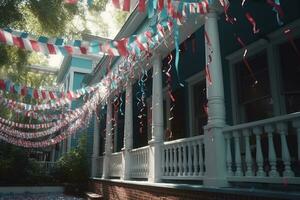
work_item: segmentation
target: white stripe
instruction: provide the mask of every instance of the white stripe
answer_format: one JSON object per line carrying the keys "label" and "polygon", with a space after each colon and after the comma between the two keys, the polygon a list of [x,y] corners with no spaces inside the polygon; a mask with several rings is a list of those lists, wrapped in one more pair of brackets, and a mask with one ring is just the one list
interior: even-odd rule
{"label": "white stripe", "polygon": [[28,38],[22,38],[23,40],[24,45],[26,50],[33,51],[32,46]]}
{"label": "white stripe", "polygon": [[38,43],[40,47],[40,52],[46,55],[50,54],[49,53],[47,46],[47,44],[45,43],[38,42]]}
{"label": "white stripe", "polygon": [[12,34],[8,32],[3,30],[4,35],[6,40],[6,43],[9,45],[14,45],[13,42]]}

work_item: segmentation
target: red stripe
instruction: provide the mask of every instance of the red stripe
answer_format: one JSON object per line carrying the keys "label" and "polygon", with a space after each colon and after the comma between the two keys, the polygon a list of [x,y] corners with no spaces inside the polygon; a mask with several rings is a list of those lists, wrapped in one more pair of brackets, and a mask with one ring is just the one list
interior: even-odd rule
{"label": "red stripe", "polygon": [[64,46],[65,50],[70,54],[73,54],[73,48],[70,46]]}
{"label": "red stripe", "polygon": [[117,42],[117,47],[120,54],[120,55],[124,56],[128,56],[128,52],[126,48],[126,41],[127,43],[126,39],[123,39]]}
{"label": "red stripe", "polygon": [[80,50],[82,54],[87,54],[87,50],[86,47],[80,47]]}
{"label": "red stripe", "polygon": [[43,99],[46,99],[47,98],[46,93],[44,90],[41,91]]}
{"label": "red stripe", "polygon": [[5,81],[4,80],[0,80],[0,89],[5,90],[6,86]]}
{"label": "red stripe", "polygon": [[124,0],[123,6],[123,10],[126,11],[130,11],[130,1],[132,0]]}
{"label": "red stripe", "polygon": [[25,86],[23,86],[21,90],[21,94],[22,96],[26,96],[27,94],[27,87]]}
{"label": "red stripe", "polygon": [[35,89],[33,93],[34,98],[37,99],[39,98],[37,89]]}
{"label": "red stripe", "polygon": [[120,8],[120,4],[119,0],[112,0],[112,2],[115,8]]}
{"label": "red stripe", "polygon": [[48,47],[49,54],[56,54],[56,52],[55,48],[53,44],[47,44],[47,49]]}
{"label": "red stripe", "polygon": [[5,43],[6,43],[6,39],[3,31],[0,30],[0,42]]}
{"label": "red stripe", "polygon": [[25,48],[23,40],[19,37],[14,36],[12,37],[13,41],[14,45],[15,45],[20,48],[24,49]]}
{"label": "red stripe", "polygon": [[37,52],[40,52],[40,47],[38,42],[34,40],[30,40],[31,45],[33,50]]}
{"label": "red stripe", "polygon": [[204,1],[204,3],[206,10],[207,14],[209,11],[209,5],[208,1]]}
{"label": "red stripe", "polygon": [[49,94],[51,99],[55,99],[55,97],[52,91],[50,91]]}
{"label": "red stripe", "polygon": [[198,4],[200,10],[200,14],[204,14],[204,10],[202,2]]}
{"label": "red stripe", "polygon": [[136,40],[135,40],[140,50],[144,51],[145,49],[145,48],[141,42],[139,40],[137,36]]}
{"label": "red stripe", "polygon": [[158,10],[161,11],[163,9],[164,5],[164,0],[159,0],[158,3]]}
{"label": "red stripe", "polygon": [[145,10],[145,0],[139,0],[139,6],[138,4],[139,10],[139,12],[144,12]]}

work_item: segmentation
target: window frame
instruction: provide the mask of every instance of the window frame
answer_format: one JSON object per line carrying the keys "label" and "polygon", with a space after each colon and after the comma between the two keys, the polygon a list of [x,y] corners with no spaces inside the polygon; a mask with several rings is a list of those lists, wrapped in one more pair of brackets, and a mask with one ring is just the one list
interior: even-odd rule
{"label": "window frame", "polygon": [[202,71],[201,71],[197,73],[185,80],[188,85],[188,103],[189,115],[188,113],[189,121],[189,137],[197,136],[198,135],[195,130],[193,130],[195,126],[193,116],[194,118],[195,110],[193,109],[194,101],[194,96],[193,87],[200,82],[205,81],[206,81],[205,77],[205,73],[203,69]]}
{"label": "window frame", "polygon": [[[271,33],[266,36],[266,39],[260,39],[252,43],[247,46],[248,52],[247,57],[249,58],[263,51],[266,51],[267,57],[269,77],[269,81],[271,93],[271,97],[273,104],[273,115],[276,116],[286,114],[285,97],[283,93],[283,79],[281,75],[281,65],[279,51],[279,46],[284,43],[288,42],[288,38],[283,36],[283,31],[289,28],[289,29],[293,30],[293,34],[294,38],[300,38],[300,29],[296,27],[300,25],[300,18],[294,22]],[[233,124],[245,123],[245,113],[243,105],[239,104],[238,99],[238,92],[236,76],[236,70],[235,65],[242,61],[244,51],[244,47],[240,49],[225,57],[228,62],[229,66],[230,82],[231,94],[232,112]]]}

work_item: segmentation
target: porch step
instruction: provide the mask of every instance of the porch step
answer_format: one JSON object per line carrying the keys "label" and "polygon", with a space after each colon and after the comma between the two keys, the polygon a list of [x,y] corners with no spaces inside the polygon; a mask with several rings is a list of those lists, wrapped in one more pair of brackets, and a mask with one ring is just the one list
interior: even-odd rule
{"label": "porch step", "polygon": [[84,193],[86,194],[87,200],[99,200],[103,199],[103,196],[95,193],[89,192]]}

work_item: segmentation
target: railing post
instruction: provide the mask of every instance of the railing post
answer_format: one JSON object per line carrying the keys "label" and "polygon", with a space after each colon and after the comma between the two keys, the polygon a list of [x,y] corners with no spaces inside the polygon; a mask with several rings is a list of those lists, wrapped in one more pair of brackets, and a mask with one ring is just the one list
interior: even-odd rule
{"label": "railing post", "polygon": [[297,135],[297,139],[298,153],[298,161],[300,161],[300,119],[297,119],[293,121],[292,124],[294,128],[296,128]]}
{"label": "railing post", "polygon": [[289,151],[287,143],[286,137],[288,133],[288,129],[287,124],[283,123],[285,122],[281,122],[277,124],[277,128],[280,135],[281,143],[281,150],[282,158],[284,165],[285,168],[283,172],[283,176],[286,177],[292,177],[294,176],[294,172],[291,169],[291,160]]}
{"label": "railing post", "polygon": [[100,123],[97,117],[97,113],[95,113],[94,121],[94,125],[93,142],[93,147],[92,164],[92,168],[91,173],[92,177],[96,177],[97,173],[97,167],[98,169],[97,163],[98,165],[97,161],[99,154],[99,125]]}
{"label": "railing post", "polygon": [[125,109],[125,117],[124,122],[125,120],[124,129],[124,147],[122,155],[123,170],[122,171],[122,180],[126,180],[130,179],[131,159],[131,155],[130,150],[132,150],[133,146],[133,113],[132,86],[132,82],[128,81],[126,86],[126,90]]}
{"label": "railing post", "polygon": [[265,177],[266,175],[266,174],[263,168],[263,164],[264,160],[261,145],[261,135],[263,132],[261,127],[254,127],[253,130],[253,132],[256,136],[256,159],[257,169],[256,176],[261,177]]}
{"label": "railing post", "polygon": [[208,108],[208,123],[205,129],[205,160],[206,170],[204,180],[204,185],[209,186],[223,187],[228,185],[226,178],[226,164],[225,145],[225,141],[222,129],[224,128],[225,124],[225,105],[224,96],[223,75],[222,68],[220,47],[218,25],[218,13],[212,11],[206,15],[205,27],[205,31],[206,61],[209,74],[206,83],[207,90]]}
{"label": "railing post", "polygon": [[108,97],[107,102],[107,108],[106,125],[106,131],[105,148],[105,152],[103,166],[103,178],[105,179],[109,178],[110,158],[112,150],[112,133],[111,135],[112,129],[112,120],[111,122],[112,116],[112,106],[111,99],[112,98]]}
{"label": "railing post", "polygon": [[269,163],[271,167],[271,170],[269,172],[269,176],[272,177],[278,177],[279,175],[277,171],[276,162],[277,162],[273,139],[274,129],[273,125],[266,125],[265,128],[266,133],[267,131],[268,137],[268,157]]}
{"label": "railing post", "polygon": [[251,133],[249,129],[244,129],[243,131],[243,135],[245,139],[245,155],[246,169],[245,176],[252,177],[253,175],[252,165],[253,165],[251,150],[250,145],[250,135]]}
{"label": "railing post", "polygon": [[149,182],[160,182],[161,180],[162,153],[163,137],[164,133],[163,126],[163,103],[162,80],[162,62],[161,57],[158,53],[154,53],[153,58],[153,71],[152,106],[152,138],[149,142],[150,149],[149,150]]}
{"label": "railing post", "polygon": [[235,148],[234,147],[235,151],[235,163],[236,167],[235,176],[243,176],[242,170],[241,166],[242,167],[241,155],[240,146],[240,133],[238,131],[234,131],[233,133]]}

